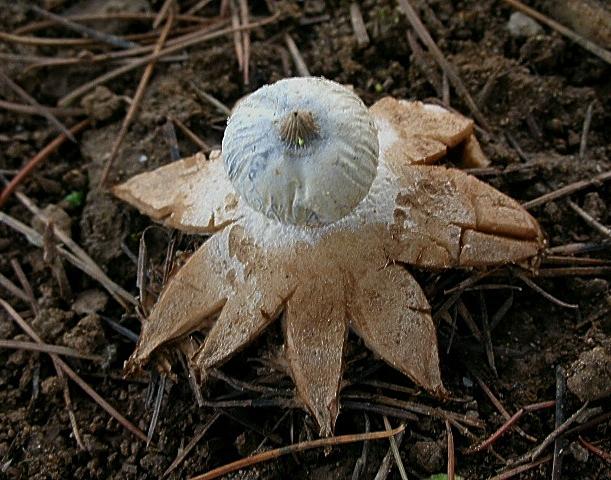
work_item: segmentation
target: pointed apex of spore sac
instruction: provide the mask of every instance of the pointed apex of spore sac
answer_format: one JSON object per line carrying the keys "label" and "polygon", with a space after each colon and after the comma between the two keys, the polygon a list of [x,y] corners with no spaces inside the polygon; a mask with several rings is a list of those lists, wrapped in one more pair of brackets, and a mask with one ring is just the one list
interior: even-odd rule
{"label": "pointed apex of spore sac", "polygon": [[280,127],[280,134],[281,138],[288,146],[296,148],[305,148],[319,133],[319,127],[314,118],[311,112],[303,110],[294,110],[284,118]]}

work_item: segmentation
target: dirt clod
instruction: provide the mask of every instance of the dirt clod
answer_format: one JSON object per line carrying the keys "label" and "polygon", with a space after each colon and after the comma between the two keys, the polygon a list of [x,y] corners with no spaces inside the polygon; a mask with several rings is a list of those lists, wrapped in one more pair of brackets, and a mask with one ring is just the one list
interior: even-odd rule
{"label": "dirt clod", "polygon": [[410,461],[428,473],[433,473],[441,471],[444,466],[446,452],[445,451],[445,446],[442,447],[438,441],[416,441],[409,451],[409,457]]}
{"label": "dirt clod", "polygon": [[93,352],[99,347],[105,343],[104,332],[99,317],[94,314],[90,314],[78,321],[77,325],[63,335],[62,339],[64,344],[73,348],[80,352],[87,353]]}
{"label": "dirt clod", "polygon": [[571,365],[571,370],[567,381],[567,385],[570,391],[583,401],[590,401],[600,399],[611,395],[611,356],[609,351],[602,347],[597,347],[581,354],[578,360]]}

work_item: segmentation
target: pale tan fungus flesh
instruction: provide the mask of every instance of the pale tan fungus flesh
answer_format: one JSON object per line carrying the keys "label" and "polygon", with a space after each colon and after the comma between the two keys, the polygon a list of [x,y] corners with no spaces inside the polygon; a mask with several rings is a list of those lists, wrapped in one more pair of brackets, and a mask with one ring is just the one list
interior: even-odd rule
{"label": "pale tan fungus flesh", "polygon": [[186,338],[193,331],[207,329],[212,319],[217,318],[202,345],[195,349],[190,361],[204,377],[208,369],[222,364],[254,340],[272,322],[283,314],[286,358],[302,405],[316,418],[322,435],[332,434],[340,406],[339,393],[348,326],[352,328],[372,351],[423,388],[440,397],[446,396],[439,369],[435,330],[426,298],[412,275],[395,261],[425,268],[480,267],[512,263],[536,262],[545,242],[537,222],[515,201],[463,171],[429,165],[446,155],[447,150],[466,142],[463,152],[481,148],[473,146],[473,121],[434,106],[385,98],[370,108],[379,130],[380,151],[378,181],[353,215],[321,229],[289,227],[270,236],[271,221],[239,201],[224,172],[220,154],[198,155],[137,176],[114,189],[115,194],[156,220],[183,231],[213,234],[166,285],[155,307],[143,325],[141,336],[127,368],[140,369],[160,346]]}

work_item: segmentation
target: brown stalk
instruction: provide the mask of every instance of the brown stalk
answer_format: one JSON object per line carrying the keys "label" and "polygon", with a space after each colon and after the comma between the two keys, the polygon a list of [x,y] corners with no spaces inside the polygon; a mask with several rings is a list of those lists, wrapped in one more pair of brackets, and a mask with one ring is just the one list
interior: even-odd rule
{"label": "brown stalk", "polygon": [[[245,85],[249,84],[250,45],[251,42],[250,37],[250,32],[246,30],[242,32],[243,56],[243,80]],[[241,24],[246,26],[249,22],[249,13],[248,0],[239,0],[240,12],[240,16]]]}
{"label": "brown stalk", "polygon": [[535,291],[545,298],[549,301],[561,307],[571,309],[578,309],[580,305],[566,303],[558,299],[546,291],[529,278],[523,273],[516,269],[512,268],[512,272],[522,281],[528,286]]}
{"label": "brown stalk", "polygon": [[567,185],[563,187],[521,204],[524,208],[529,209],[572,194],[592,186],[596,186],[601,183],[611,179],[611,170],[600,174],[588,180],[581,180]]}
{"label": "brown stalk", "polygon": [[590,226],[606,237],[611,238],[611,230],[599,222],[584,210],[571,200],[566,201],[570,207]]}
{"label": "brown stalk", "polygon": [[509,5],[527,15],[545,24],[576,43],[593,54],[597,56],[611,65],[611,52],[603,48],[579,35],[568,28],[524,4],[517,0],[503,0]]}
{"label": "brown stalk", "polygon": [[177,468],[181,464],[191,451],[203,437],[210,428],[220,417],[222,413],[215,413],[193,437],[186,446],[181,450],[179,452],[176,458],[163,474],[161,478],[165,478]]}
{"label": "brown stalk", "polygon": [[331,447],[351,443],[389,438],[401,433],[405,427],[401,426],[389,431],[381,431],[362,434],[355,434],[332,437],[309,441],[263,452],[228,464],[214,469],[204,474],[193,477],[189,480],[210,480],[247,467],[278,458],[282,456],[316,448],[327,447]]}
{"label": "brown stalk", "polygon": [[[483,381],[480,377],[471,372],[482,389],[491,402],[499,412],[506,420],[510,420],[511,416],[501,403],[496,397],[490,389]],[[517,425],[514,428],[519,434],[528,440],[532,442],[536,442],[536,438],[528,434]]]}
{"label": "brown stalk", "polygon": [[525,461],[535,461],[543,452],[547,447],[554,443],[555,440],[566,432],[572,424],[579,421],[583,416],[588,404],[587,400],[574,414],[558,426],[536,447],[516,461],[516,463],[522,463]]}
{"label": "brown stalk", "polygon": [[[136,13],[124,12],[115,12],[104,14],[90,14],[68,15],[61,17],[77,22],[95,22],[113,20],[120,20],[135,21],[133,20],[148,21],[153,20],[157,17],[157,13],[150,13],[140,12]],[[16,29],[12,33],[15,35],[21,35],[35,32],[47,28],[51,27],[56,23],[51,21],[37,21]],[[207,23],[208,19],[187,14],[180,14],[175,17],[177,21],[196,23]]]}
{"label": "brown stalk", "polygon": [[540,269],[537,276],[541,278],[549,278],[569,276],[600,276],[609,275],[611,272],[611,267],[603,266],[598,267],[578,267],[556,268]]}
{"label": "brown stalk", "polygon": [[156,16],[153,22],[153,30],[159,27],[170,11],[170,6],[171,8],[175,0],[165,0],[162,6]]}
{"label": "brown stalk", "polygon": [[33,107],[38,110],[39,114],[43,116],[54,126],[68,138],[75,143],[77,141],[71,131],[60,121],[57,118],[52,112],[45,107],[41,105],[30,95],[22,88],[10,78],[0,69],[0,80],[4,83],[23,100],[28,103]]}
{"label": "brown stalk", "polygon": [[[68,384],[65,380],[64,374],[57,361],[59,357],[52,354],[52,358],[54,366],[61,383],[65,402],[74,436],[79,448],[85,450],[80,433],[72,405]],[[24,290],[30,299],[30,303],[35,316],[38,316],[39,312],[39,307],[32,288],[19,263],[16,259],[12,259],[11,263],[20,281]]]}
{"label": "brown stalk", "polygon": [[[119,304],[126,308],[130,305],[137,305],[137,301],[126,291],[107,277],[104,273],[88,256],[82,257],[81,255],[72,253],[61,247],[58,247],[57,251],[72,264],[97,281],[104,287]],[[28,226],[8,215],[0,211],[0,222],[6,225],[24,235],[30,243],[40,248],[44,246],[44,240],[40,234]],[[61,232],[60,230],[56,229],[56,233]]]}
{"label": "brown stalk", "polygon": [[310,76],[310,73],[304,60],[296,44],[290,35],[287,32],[284,37],[285,43],[287,47],[295,65],[298,75],[306,77]]}
{"label": "brown stalk", "polygon": [[[389,437],[390,448],[392,452],[394,459],[400,474],[402,480],[408,480],[407,474],[401,458],[396,440],[394,436]],[[384,425],[387,432],[393,431],[391,425],[387,417],[383,416]]]}
{"label": "brown stalk", "polygon": [[186,35],[158,53],[145,56],[117,69],[111,71],[89,82],[78,88],[58,101],[58,106],[66,106],[79,97],[99,85],[141,66],[145,65],[151,61],[170,55],[189,47],[233,33],[235,29],[239,31],[260,27],[275,22],[280,15],[276,14],[263,20],[239,27],[238,29],[230,28],[221,29],[210,33],[209,31]]}
{"label": "brown stalk", "polygon": [[582,446],[608,463],[611,464],[611,454],[597,447],[591,443],[587,441],[580,435],[578,439]]}
{"label": "brown stalk", "polygon": [[590,129],[593,111],[594,101],[588,105],[586,112],[582,129],[581,139],[580,140],[579,157],[582,161],[585,157],[587,146],[587,142]]}
{"label": "brown stalk", "polygon": [[[64,143],[68,137],[63,133],[62,133],[28,161],[15,177],[13,177],[6,187],[5,187],[0,195],[0,208],[2,208],[8,199],[15,190],[32,171]],[[73,136],[88,127],[91,123],[89,119],[87,119],[80,122],[71,128],[70,132]]]}
{"label": "brown stalk", "polygon": [[350,18],[353,30],[358,44],[361,48],[367,46],[370,42],[369,36],[367,31],[360,7],[357,2],[352,2],[350,5]]}
{"label": "brown stalk", "polygon": [[40,312],[40,307],[33,291],[32,287],[25,274],[19,262],[16,258],[12,258],[10,262],[13,269],[21,285],[23,290],[26,294],[33,313],[37,316]]}
{"label": "brown stalk", "polygon": [[74,21],[47,11],[35,5],[31,5],[30,8],[40,15],[82,35],[118,48],[134,48],[140,46],[137,44],[123,39],[114,35],[98,31],[92,28],[81,25]]}
{"label": "brown stalk", "polygon": [[454,447],[454,441],[451,427],[450,423],[446,419],[445,423],[447,436],[447,453],[448,457],[447,468],[447,474],[448,480],[455,480],[455,465],[456,461]]}
{"label": "brown stalk", "polygon": [[[21,104],[2,100],[0,100],[0,109],[4,109],[10,111],[21,114],[34,115],[44,115],[40,109],[34,106]],[[83,115],[86,113],[84,109],[80,108],[61,108],[41,106],[56,117],[70,117]]]}
{"label": "brown stalk", "polygon": [[423,50],[410,29],[406,33],[406,37],[410,46],[416,64],[425,76],[430,84],[433,86],[438,96],[443,97],[442,81],[434,64]]}
{"label": "brown stalk", "polygon": [[195,83],[197,82],[190,82],[191,87],[193,88],[197,96],[202,100],[208,103],[215,107],[221,114],[228,116],[231,114],[231,110],[223,103],[215,97],[207,92],[202,88]]}
{"label": "brown stalk", "polygon": [[548,462],[552,459],[552,455],[548,455],[542,459],[532,463],[512,468],[489,479],[490,480],[507,480],[519,474],[533,469],[543,464]]}
{"label": "brown stalk", "polygon": [[[145,434],[128,420],[123,416],[94,390],[75,372],[62,360],[55,353],[49,353],[55,364],[59,367],[58,370],[63,372],[76,383],[101,407],[129,431],[142,441],[146,442],[147,438]],[[44,343],[35,331],[30,326],[4,299],[0,298],[0,304],[19,326],[26,333],[37,343],[42,344]]]}
{"label": "brown stalk", "polygon": [[54,223],[51,221],[46,224],[43,236],[43,259],[50,268],[55,279],[58,284],[60,295],[63,300],[68,301],[72,298],[72,290],[61,258],[58,254],[54,230],[55,230]]}
{"label": "brown stalk", "polygon": [[71,348],[62,346],[31,342],[14,340],[6,340],[0,339],[0,348],[20,349],[24,350],[35,351],[60,355],[99,362],[103,360],[102,356],[89,354],[83,354]]}
{"label": "brown stalk", "polygon": [[14,296],[20,299],[25,302],[29,302],[29,298],[27,294],[23,290],[18,287],[6,277],[0,273],[0,285],[10,292]]}
{"label": "brown stalk", "polygon": [[240,20],[238,9],[234,1],[230,1],[231,13],[231,24],[234,30],[233,33],[234,46],[236,57],[240,71],[243,71],[244,67],[244,53],[243,49],[242,32],[238,29],[241,25]]}
{"label": "brown stalk", "polygon": [[[382,461],[374,479],[375,480],[386,480],[392,468],[393,455],[392,448],[389,447],[388,451]],[[395,438],[397,446],[400,446],[404,437],[405,431],[401,431]]]}
{"label": "brown stalk", "polygon": [[204,152],[211,152],[211,147],[190,129],[181,121],[177,118],[173,116],[169,116],[170,121],[180,129],[183,133],[186,136],[196,145]]}
{"label": "brown stalk", "polygon": [[[100,179],[100,186],[104,186],[117,155],[120,147],[127,133],[127,131],[139,107],[149,81],[151,77],[156,63],[156,59],[149,62],[144,71],[141,78],[135,94],[133,98],[128,111],[122,124],[118,135],[112,147],[110,155],[107,161]],[[153,54],[157,54],[161,51],[169,33],[174,21],[173,13],[171,11],[164,27],[155,46]]]}
{"label": "brown stalk", "polygon": [[197,3],[186,12],[187,15],[193,15],[205,7],[209,4],[215,0],[201,0]]}
{"label": "brown stalk", "polygon": [[527,412],[530,412],[553,407],[555,406],[555,401],[547,401],[526,406],[521,408],[486,440],[475,446],[473,446],[466,450],[466,454],[478,453],[490,447],[505,433]]}

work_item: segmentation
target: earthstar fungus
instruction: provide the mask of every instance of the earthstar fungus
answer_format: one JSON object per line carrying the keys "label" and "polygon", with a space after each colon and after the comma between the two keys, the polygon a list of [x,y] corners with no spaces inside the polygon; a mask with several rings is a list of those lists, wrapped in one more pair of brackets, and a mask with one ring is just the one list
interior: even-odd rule
{"label": "earthstar fungus", "polygon": [[208,326],[214,320],[205,339],[190,360],[203,377],[208,369],[223,364],[262,333],[275,319],[282,318],[285,339],[284,350],[301,404],[317,419],[321,435],[331,435],[339,412],[339,393],[348,328],[356,332],[373,352],[435,396],[446,396],[439,369],[436,335],[427,299],[405,265],[436,269],[456,267],[481,268],[509,263],[535,264],[545,242],[537,223],[517,202],[463,171],[432,165],[456,147],[462,150],[466,162],[486,161],[473,134],[473,121],[434,105],[384,98],[368,109],[355,94],[341,85],[319,78],[293,78],[266,86],[239,102],[228,121],[221,152],[191,157],[137,176],[114,188],[115,194],[155,220],[175,229],[211,236],[167,284],[144,326],[127,368],[140,369],[158,349]]}

